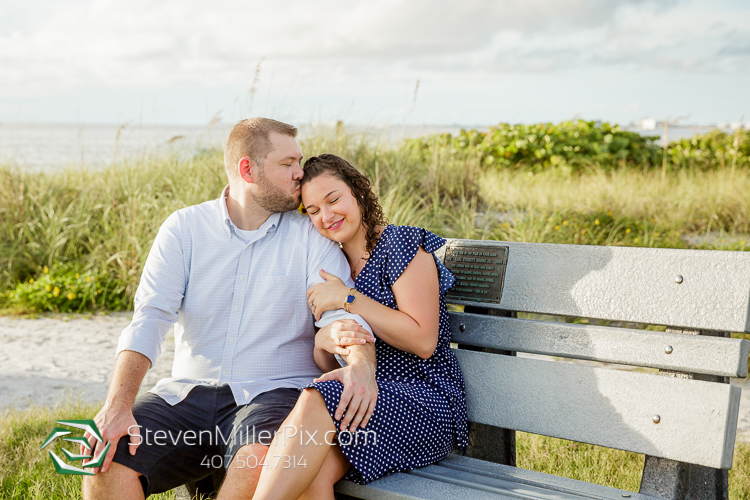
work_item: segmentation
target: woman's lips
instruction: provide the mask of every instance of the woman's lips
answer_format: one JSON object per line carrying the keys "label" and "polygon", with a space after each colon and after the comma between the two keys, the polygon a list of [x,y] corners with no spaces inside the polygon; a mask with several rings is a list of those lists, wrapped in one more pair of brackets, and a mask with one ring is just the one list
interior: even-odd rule
{"label": "woman's lips", "polygon": [[332,224],[328,227],[328,230],[336,231],[342,224],[344,220],[345,219],[342,219]]}

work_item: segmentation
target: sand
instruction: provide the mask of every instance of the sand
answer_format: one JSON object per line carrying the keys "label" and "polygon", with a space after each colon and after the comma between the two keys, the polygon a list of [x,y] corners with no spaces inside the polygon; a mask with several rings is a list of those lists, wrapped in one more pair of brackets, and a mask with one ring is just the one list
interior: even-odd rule
{"label": "sand", "polygon": [[[69,316],[43,317],[36,319],[19,319],[11,317],[0,317],[0,411],[12,407],[22,409],[34,404],[45,406],[80,396],[85,401],[103,401],[106,395],[114,363],[114,356],[120,331],[127,326],[130,320],[130,313],[84,317]],[[154,367],[149,370],[141,386],[140,393],[152,388],[160,378],[169,377],[174,353],[174,340],[170,331],[160,357]],[[750,379],[732,379],[732,383],[743,388],[738,424],[738,437],[750,442]]]}
{"label": "sand", "polygon": [[[25,408],[33,404],[52,405],[63,400],[81,396],[84,401],[101,401],[105,399],[114,363],[114,357],[120,332],[129,324],[131,315],[126,313],[89,317],[44,317],[37,319],[19,319],[11,317],[0,317],[0,410],[7,407]],[[148,390],[159,380],[170,375],[174,349],[174,342],[171,331],[158,361],[148,372],[141,387],[141,392]]]}

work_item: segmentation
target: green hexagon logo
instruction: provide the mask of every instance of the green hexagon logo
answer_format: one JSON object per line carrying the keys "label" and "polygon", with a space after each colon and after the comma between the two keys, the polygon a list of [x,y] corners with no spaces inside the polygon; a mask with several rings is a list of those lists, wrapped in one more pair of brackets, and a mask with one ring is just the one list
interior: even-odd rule
{"label": "green hexagon logo", "polygon": [[[92,449],[87,440],[82,436],[76,436],[72,437],[66,437],[62,440],[83,446],[86,450],[86,454],[78,454],[63,448],[63,453],[69,461],[81,461],[82,469],[68,464],[59,457],[54,452],[49,451],[50,457],[57,473],[71,475],[93,475],[95,473],[84,469],[101,467],[105,457],[110,447],[111,443],[107,443],[104,449],[95,457],[91,453]],[[65,426],[83,430],[91,435],[98,441],[103,443],[103,438],[93,420],[60,420],[55,423]],[[44,448],[60,437],[67,436],[71,434],[70,430],[60,427],[55,427],[42,444],[40,449]],[[87,462],[82,462],[87,459],[91,459]]]}

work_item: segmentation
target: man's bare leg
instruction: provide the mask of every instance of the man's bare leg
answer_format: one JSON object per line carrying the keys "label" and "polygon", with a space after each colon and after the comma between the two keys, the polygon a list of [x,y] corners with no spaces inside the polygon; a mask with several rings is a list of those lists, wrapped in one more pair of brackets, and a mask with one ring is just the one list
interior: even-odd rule
{"label": "man's bare leg", "polygon": [[260,464],[262,463],[268,451],[269,447],[261,444],[248,444],[239,449],[235,455],[227,471],[226,477],[221,487],[217,500],[229,500],[252,499],[257,486],[260,475],[263,468]]}
{"label": "man's bare leg", "polygon": [[[334,442],[336,427],[326,407],[323,397],[316,389],[306,389],[301,395],[295,407],[282,425],[281,429],[272,442],[264,468],[257,486],[255,500],[284,499],[297,498],[307,490],[316,478],[332,448],[337,447]],[[300,432],[303,428],[309,436],[315,436],[314,440],[310,439],[300,439],[299,434],[294,437],[289,437],[295,431]],[[305,466],[291,466],[290,459],[298,460],[304,456]]]}
{"label": "man's bare leg", "polygon": [[143,489],[139,477],[139,473],[125,466],[115,462],[112,462],[109,469],[105,472],[99,472],[93,476],[84,476],[83,481],[83,496],[84,500],[140,500],[144,499]]}

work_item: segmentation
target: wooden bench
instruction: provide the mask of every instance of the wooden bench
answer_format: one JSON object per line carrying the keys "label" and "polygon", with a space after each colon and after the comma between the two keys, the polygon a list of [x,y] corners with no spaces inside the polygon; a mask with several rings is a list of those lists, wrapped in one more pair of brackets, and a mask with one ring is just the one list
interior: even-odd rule
{"label": "wooden bench", "polygon": [[[445,264],[464,274],[458,278],[464,289],[486,283],[487,258],[500,258],[503,247],[508,249],[504,288],[499,304],[461,298],[450,301],[464,306],[464,312],[451,313],[451,327],[457,355],[465,377],[471,444],[465,456],[452,454],[439,463],[410,472],[390,475],[363,486],[342,480],[335,489],[343,496],[368,499],[637,498],[700,499],[727,499],[729,470],[732,464],[741,388],[729,385],[729,377],[746,377],[750,341],[729,338],[731,332],[750,332],[750,253],[451,240],[448,245],[470,244],[457,269],[455,257]],[[639,494],[515,468],[515,430],[646,454]],[[666,332],[630,328],[521,319],[518,313],[608,320],[602,323],[623,322],[666,326]],[[518,352],[659,369],[657,374],[514,356]]]}
{"label": "wooden bench", "polygon": [[[750,253],[653,249],[452,240],[439,257],[460,276],[449,302],[465,307],[463,312],[451,312],[451,329],[466,383],[471,445],[464,454],[452,454],[439,463],[409,472],[389,475],[364,486],[341,480],[335,488],[340,498],[389,499],[546,499],[601,498],[727,499],[728,471],[732,464],[741,388],[729,385],[729,377],[746,377],[750,341],[729,338],[729,332],[750,332]],[[515,468],[515,430],[646,454],[639,494]],[[659,369],[650,373],[516,356],[518,352]],[[542,315],[603,320],[604,325],[541,321]],[[622,327],[624,322],[666,326],[666,332]],[[530,313],[538,319],[519,319],[519,313]]]}

